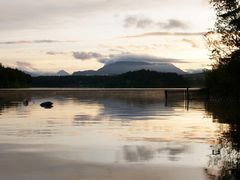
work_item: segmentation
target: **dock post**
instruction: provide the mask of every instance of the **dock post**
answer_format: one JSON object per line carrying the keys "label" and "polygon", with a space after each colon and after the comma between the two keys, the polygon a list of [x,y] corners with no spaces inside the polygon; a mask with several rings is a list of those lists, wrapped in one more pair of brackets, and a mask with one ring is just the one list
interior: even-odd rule
{"label": "dock post", "polygon": [[189,92],[189,88],[186,88],[186,90],[184,90],[184,102],[185,108],[188,112],[189,108],[189,103],[190,97]]}
{"label": "dock post", "polygon": [[189,88],[187,88],[186,92],[187,100],[189,100]]}
{"label": "dock post", "polygon": [[169,105],[168,104],[168,91],[166,90],[164,91],[165,95],[165,106]]}

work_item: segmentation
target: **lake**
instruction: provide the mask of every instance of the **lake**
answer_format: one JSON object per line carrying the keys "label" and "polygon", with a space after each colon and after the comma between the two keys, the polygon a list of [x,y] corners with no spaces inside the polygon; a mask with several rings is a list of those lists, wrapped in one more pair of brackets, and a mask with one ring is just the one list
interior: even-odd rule
{"label": "lake", "polygon": [[[0,90],[0,180],[7,180],[101,180],[130,180],[134,179],[143,180],[179,180],[192,179],[197,180],[220,179],[239,179],[239,134],[240,130],[239,121],[240,115],[237,104],[217,102],[209,102],[202,99],[184,100],[182,93],[172,93],[166,102],[163,89],[108,89],[28,89],[18,90]],[[52,108],[44,108],[39,105],[47,100],[54,103]]]}

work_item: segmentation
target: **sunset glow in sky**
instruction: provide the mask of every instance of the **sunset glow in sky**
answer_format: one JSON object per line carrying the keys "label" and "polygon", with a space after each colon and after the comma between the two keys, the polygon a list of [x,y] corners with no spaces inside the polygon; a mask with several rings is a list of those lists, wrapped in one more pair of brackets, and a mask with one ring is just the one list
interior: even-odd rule
{"label": "sunset glow in sky", "polygon": [[0,0],[0,62],[6,66],[16,67],[23,70],[35,72],[55,72],[64,69],[70,73],[80,70],[97,69],[117,57],[126,56],[148,56],[149,60],[154,59],[160,62],[167,59],[169,62],[186,71],[190,71],[203,68],[208,68],[211,63],[209,59],[209,54],[203,34],[213,27],[214,21],[214,13],[207,0],[130,0],[23,0],[19,1],[13,0]]}

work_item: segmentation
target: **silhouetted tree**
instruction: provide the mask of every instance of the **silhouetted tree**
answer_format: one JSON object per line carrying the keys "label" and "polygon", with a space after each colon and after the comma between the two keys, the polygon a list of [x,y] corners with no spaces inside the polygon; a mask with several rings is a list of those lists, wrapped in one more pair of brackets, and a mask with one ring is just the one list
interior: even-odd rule
{"label": "silhouetted tree", "polygon": [[206,82],[208,87],[222,88],[228,91],[233,90],[239,92],[240,88],[240,27],[240,5],[239,0],[210,0],[211,5],[213,6],[216,12],[217,17],[215,27],[211,33],[210,31],[207,35],[208,42],[212,53],[211,59],[212,58],[214,62],[212,67],[212,71],[208,72],[206,78]]}

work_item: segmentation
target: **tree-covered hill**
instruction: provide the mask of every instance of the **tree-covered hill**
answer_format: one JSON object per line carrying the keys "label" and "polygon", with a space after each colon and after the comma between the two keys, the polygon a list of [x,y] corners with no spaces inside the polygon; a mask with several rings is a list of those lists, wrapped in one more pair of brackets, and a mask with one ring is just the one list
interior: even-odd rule
{"label": "tree-covered hill", "polygon": [[29,87],[31,84],[31,76],[26,74],[23,72],[16,69],[8,68],[10,67],[4,67],[0,62],[0,88],[12,88]]}
{"label": "tree-covered hill", "polygon": [[186,87],[187,83],[185,79],[181,76],[174,73],[161,73],[153,71],[145,70],[139,70],[141,71],[130,72],[119,75],[109,76],[66,76],[62,77],[54,76],[44,76],[36,77],[32,78],[32,86],[35,87],[72,87],[107,88],[153,88],[176,87]]}

